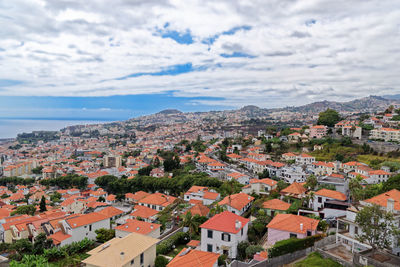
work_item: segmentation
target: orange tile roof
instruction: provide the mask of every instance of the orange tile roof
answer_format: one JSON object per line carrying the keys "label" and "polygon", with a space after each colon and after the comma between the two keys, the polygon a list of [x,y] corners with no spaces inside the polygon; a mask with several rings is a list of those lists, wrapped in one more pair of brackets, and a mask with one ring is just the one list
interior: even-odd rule
{"label": "orange tile roof", "polygon": [[307,191],[304,187],[304,186],[299,183],[295,182],[294,182],[286,188],[282,190],[281,189],[281,193],[288,194],[300,195],[305,193]]}
{"label": "orange tile roof", "polygon": [[[223,212],[215,215],[200,226],[200,228],[210,229],[213,230],[217,231],[233,233],[235,234],[239,232],[250,220],[228,211]],[[242,222],[241,223],[241,227],[237,228],[236,227],[236,221]]]}
{"label": "orange tile roof", "polygon": [[340,192],[334,190],[326,189],[322,189],[315,192],[315,195],[323,196],[326,197],[342,201],[345,201],[347,199],[346,195]]}
{"label": "orange tile roof", "polygon": [[206,199],[216,200],[218,198],[219,194],[220,193],[214,192],[206,192],[203,194],[203,198]]}
{"label": "orange tile roof", "polygon": [[109,218],[119,215],[123,214],[124,212],[121,210],[117,208],[110,206],[111,207],[107,207],[97,212],[104,215],[108,217]]}
{"label": "orange tile roof", "polygon": [[218,203],[220,206],[224,205],[228,205],[240,211],[241,210],[247,205],[254,200],[254,197],[251,196],[246,194],[246,193],[241,192],[241,193],[231,195],[226,197]]}
{"label": "orange tile roof", "polygon": [[50,238],[52,239],[54,244],[57,245],[58,245],[63,241],[73,236],[66,234],[65,234],[61,231],[59,231],[55,233],[54,234],[49,236],[48,238],[50,239]]}
{"label": "orange tile roof", "polygon": [[[300,233],[305,234],[308,230],[315,231],[318,225],[319,221],[319,220],[314,219],[307,217],[297,215],[289,214],[277,214],[271,221],[267,226],[267,228],[269,228],[284,231],[295,233]],[[300,224],[303,224],[303,227],[301,231]]]}
{"label": "orange tile roof", "polygon": [[[191,267],[196,266],[207,267],[211,267],[215,265],[220,255],[216,253],[197,250],[188,250],[187,248],[183,248],[167,265],[167,267]],[[186,253],[184,252],[189,251]]]}
{"label": "orange tile roof", "polygon": [[192,215],[207,216],[209,213],[210,209],[202,204],[198,203],[200,204],[197,204],[192,207],[183,214],[186,214],[187,212],[191,212]]}
{"label": "orange tile roof", "polygon": [[389,175],[391,174],[383,170],[372,170],[374,171],[370,171],[369,174],[370,175]]}
{"label": "orange tile roof", "polygon": [[126,223],[122,225],[116,227],[115,229],[132,233],[133,232],[141,234],[146,235],[161,227],[161,224],[151,223],[148,222],[131,219],[127,219]]}
{"label": "orange tile roof", "polygon": [[197,240],[191,240],[191,242],[190,240],[188,244],[187,242],[187,246],[192,247],[196,247],[200,245],[201,241]]}
{"label": "orange tile roof", "polygon": [[373,204],[376,204],[382,207],[387,207],[387,200],[389,199],[393,199],[394,201],[394,209],[396,210],[400,210],[400,191],[395,189],[393,189],[389,191],[376,196],[366,200],[364,200],[365,202]]}
{"label": "orange tile roof", "polygon": [[263,208],[267,209],[278,210],[282,210],[284,211],[288,209],[292,205],[290,204],[278,199],[273,199],[271,200],[265,201],[263,204]]}
{"label": "orange tile roof", "polygon": [[107,216],[97,212],[93,212],[91,213],[85,214],[78,217],[73,218],[65,220],[67,221],[67,223],[72,227],[70,228],[75,228],[90,224],[100,221],[108,219],[108,217]]}
{"label": "orange tile roof", "polygon": [[157,205],[166,207],[167,206],[173,203],[176,199],[176,197],[171,196],[160,193],[154,193],[145,197],[139,201],[141,203],[153,205]]}
{"label": "orange tile roof", "polygon": [[266,184],[270,186],[273,186],[277,184],[277,181],[267,178],[263,178],[265,179],[252,179],[251,178],[250,183],[261,183]]}
{"label": "orange tile roof", "polygon": [[155,210],[144,206],[143,206],[138,205],[134,206],[132,213],[131,212],[130,216],[135,217],[139,217],[147,219],[147,218],[155,216],[155,215],[159,212]]}

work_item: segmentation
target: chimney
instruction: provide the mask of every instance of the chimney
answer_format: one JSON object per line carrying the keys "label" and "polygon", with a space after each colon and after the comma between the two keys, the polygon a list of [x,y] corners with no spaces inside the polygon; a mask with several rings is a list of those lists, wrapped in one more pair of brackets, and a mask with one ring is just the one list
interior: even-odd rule
{"label": "chimney", "polygon": [[153,229],[154,229],[154,227],[151,223],[150,228]]}
{"label": "chimney", "polygon": [[303,231],[303,223],[300,223],[300,230]]}
{"label": "chimney", "polygon": [[140,228],[138,227],[136,229],[138,232]]}
{"label": "chimney", "polygon": [[121,261],[125,260],[124,259],[124,256],[125,254],[126,253],[122,252],[121,251],[120,256]]}
{"label": "chimney", "polygon": [[394,211],[394,200],[392,198],[388,198],[387,201],[387,212],[389,212],[393,213]]}
{"label": "chimney", "polygon": [[235,228],[238,229],[240,229],[242,226],[241,222],[237,220],[236,220],[235,224]]}

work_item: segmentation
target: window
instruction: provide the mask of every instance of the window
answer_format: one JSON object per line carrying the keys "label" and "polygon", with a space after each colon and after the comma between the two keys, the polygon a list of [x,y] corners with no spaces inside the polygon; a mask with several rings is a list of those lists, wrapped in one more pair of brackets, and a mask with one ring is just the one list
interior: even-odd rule
{"label": "window", "polygon": [[358,234],[358,228],[359,227],[355,226],[354,234]]}
{"label": "window", "polygon": [[207,233],[207,237],[209,238],[213,238],[213,231],[212,230],[208,230]]}
{"label": "window", "polygon": [[140,258],[140,264],[142,265],[144,262],[144,253],[141,253]]}
{"label": "window", "polygon": [[322,203],[322,197],[318,197],[318,203]]}
{"label": "window", "polygon": [[241,230],[241,236],[243,236],[243,227]]}
{"label": "window", "polygon": [[89,231],[92,231],[92,225],[89,225]]}
{"label": "window", "polygon": [[130,262],[131,266],[132,265],[134,264],[134,260],[133,258]]}
{"label": "window", "polygon": [[213,245],[211,244],[207,244],[207,250],[208,252],[212,252],[213,250]]}
{"label": "window", "polygon": [[290,238],[297,238],[297,234],[291,233],[290,234]]}
{"label": "window", "polygon": [[307,232],[307,236],[311,236],[312,235],[311,231],[308,230]]}
{"label": "window", "polygon": [[231,238],[230,234],[226,233],[222,233],[221,236],[221,240],[228,242],[232,241],[231,240]]}

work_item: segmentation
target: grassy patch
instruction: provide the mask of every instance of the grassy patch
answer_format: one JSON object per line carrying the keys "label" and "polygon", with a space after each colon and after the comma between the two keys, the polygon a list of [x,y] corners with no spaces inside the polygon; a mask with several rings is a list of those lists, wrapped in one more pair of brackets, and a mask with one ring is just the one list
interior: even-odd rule
{"label": "grassy patch", "polygon": [[310,254],[305,259],[296,263],[295,262],[295,267],[318,267],[322,266],[327,267],[341,267],[342,265],[330,259],[326,258],[326,259],[322,257],[319,253],[314,252]]}

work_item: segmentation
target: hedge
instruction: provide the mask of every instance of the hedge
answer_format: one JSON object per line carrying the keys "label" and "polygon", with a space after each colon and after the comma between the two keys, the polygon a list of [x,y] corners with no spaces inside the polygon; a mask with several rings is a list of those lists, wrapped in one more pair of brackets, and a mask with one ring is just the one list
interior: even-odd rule
{"label": "hedge", "polygon": [[189,233],[179,232],[167,239],[159,243],[156,248],[157,255],[160,254],[166,255],[167,254],[174,249],[174,245],[176,247],[183,244],[183,245],[187,244],[190,240],[190,236]]}
{"label": "hedge", "polygon": [[316,241],[320,240],[325,236],[321,234],[322,235],[316,235],[307,237],[302,239],[294,238],[283,240],[276,242],[274,246],[268,250],[268,256],[271,258],[295,252],[296,251],[308,248],[308,247],[312,247]]}

